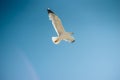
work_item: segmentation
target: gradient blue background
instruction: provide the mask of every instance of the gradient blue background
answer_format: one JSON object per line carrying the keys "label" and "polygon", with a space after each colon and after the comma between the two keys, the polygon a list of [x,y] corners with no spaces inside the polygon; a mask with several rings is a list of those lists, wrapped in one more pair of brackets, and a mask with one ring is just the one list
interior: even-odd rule
{"label": "gradient blue background", "polygon": [[[120,80],[120,0],[58,0],[2,0],[0,2],[0,80]],[[66,30],[70,32],[74,32],[74,36],[77,42],[70,44],[63,41],[58,45],[53,44],[51,40],[51,36],[56,36],[56,33],[51,23],[49,20],[48,15],[46,10],[49,6],[61,19],[64,26]]]}

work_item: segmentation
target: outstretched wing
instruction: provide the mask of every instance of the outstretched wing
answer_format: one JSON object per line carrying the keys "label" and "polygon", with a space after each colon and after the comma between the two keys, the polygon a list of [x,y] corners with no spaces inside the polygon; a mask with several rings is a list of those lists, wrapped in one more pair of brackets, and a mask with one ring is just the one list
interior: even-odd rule
{"label": "outstretched wing", "polygon": [[61,22],[61,21],[57,15],[52,11],[48,8],[47,11],[48,11],[49,19],[51,20],[56,32],[57,32],[57,35],[59,35],[65,32],[65,31]]}

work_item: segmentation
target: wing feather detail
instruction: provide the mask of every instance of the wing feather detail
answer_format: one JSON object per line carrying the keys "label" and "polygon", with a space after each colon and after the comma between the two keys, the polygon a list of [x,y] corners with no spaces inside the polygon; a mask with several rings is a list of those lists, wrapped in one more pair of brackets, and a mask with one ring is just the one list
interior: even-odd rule
{"label": "wing feather detail", "polygon": [[62,23],[60,19],[53,11],[49,10],[48,11],[49,18],[52,22],[53,27],[54,25],[55,30],[57,33],[57,35],[59,35],[65,32],[65,31],[63,27]]}

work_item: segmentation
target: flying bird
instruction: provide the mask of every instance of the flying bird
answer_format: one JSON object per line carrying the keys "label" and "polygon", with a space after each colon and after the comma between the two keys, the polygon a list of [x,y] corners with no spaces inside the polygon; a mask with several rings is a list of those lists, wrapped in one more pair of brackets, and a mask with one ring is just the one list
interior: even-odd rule
{"label": "flying bird", "polygon": [[54,28],[57,33],[57,37],[52,37],[52,39],[53,43],[58,44],[59,44],[61,40],[63,40],[67,41],[71,43],[72,43],[76,40],[70,35],[74,34],[71,32],[66,32],[59,17],[51,10],[50,9],[49,7],[47,10],[49,18],[52,22],[52,24]]}

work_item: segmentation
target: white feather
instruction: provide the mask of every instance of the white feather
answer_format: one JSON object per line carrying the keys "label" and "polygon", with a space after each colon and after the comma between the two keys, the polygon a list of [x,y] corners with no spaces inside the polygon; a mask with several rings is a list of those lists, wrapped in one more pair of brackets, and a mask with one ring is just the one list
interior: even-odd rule
{"label": "white feather", "polygon": [[58,37],[52,37],[52,40],[55,44],[59,44],[61,40],[64,40],[70,42],[74,42],[75,40],[71,35],[73,34],[69,32],[67,32],[65,31],[61,21],[57,15],[52,11],[49,9],[48,10],[49,18],[52,22],[54,28],[57,33]]}

